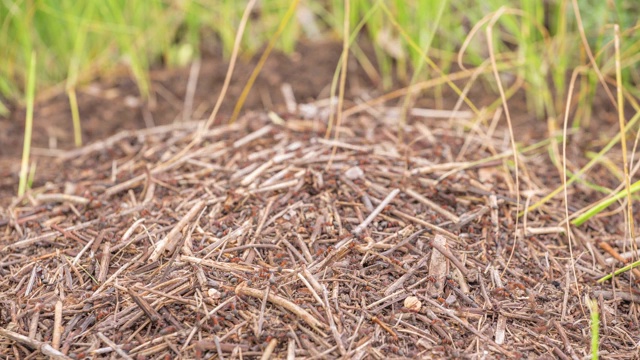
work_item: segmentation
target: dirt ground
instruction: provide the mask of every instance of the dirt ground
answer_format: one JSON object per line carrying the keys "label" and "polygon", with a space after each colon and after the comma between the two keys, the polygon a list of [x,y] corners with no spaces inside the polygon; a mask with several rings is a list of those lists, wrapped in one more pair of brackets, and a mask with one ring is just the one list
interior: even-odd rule
{"label": "dirt ground", "polygon": [[[78,92],[79,113],[81,118],[83,143],[88,144],[108,137],[120,131],[138,129],[184,121],[184,103],[187,90],[190,68],[173,69],[156,69],[151,72],[151,80],[154,90],[153,102],[147,104],[141,100],[136,85],[127,74],[97,81],[82,87]],[[275,52],[268,60],[244,106],[245,111],[261,110],[282,112],[286,110],[281,89],[283,84],[290,84],[297,102],[304,103],[328,97],[330,84],[341,52],[341,44],[332,41],[299,44],[295,53],[290,56]],[[63,92],[37,102],[34,115],[33,154],[37,167],[34,186],[42,185],[58,171],[49,167],[48,157],[74,147],[73,127],[68,99]],[[17,191],[19,168],[19,158],[22,152],[25,109],[13,106],[10,117],[0,117],[0,204],[7,204]],[[215,49],[203,49],[203,59],[193,100],[191,119],[204,119],[208,117],[220,92],[228,66]],[[351,57],[347,90],[347,99],[374,97],[383,93],[377,79],[372,79]],[[228,118],[255,64],[256,58],[238,62],[231,85],[218,117],[222,123]],[[523,96],[515,96],[511,106],[515,109],[513,116],[518,125],[519,138],[524,141],[545,136],[546,125],[541,122],[532,122],[533,116],[527,114]],[[487,89],[474,89],[473,101],[478,106],[488,105],[496,99],[496,95],[488,95]],[[458,96],[445,88],[441,106],[452,109]],[[433,109],[437,102],[432,94],[417,98],[417,106]],[[369,44],[361,45],[374,65],[375,58]],[[394,89],[406,85],[396,79]]]}
{"label": "dirt ground", "polygon": [[[38,351],[62,358],[257,358],[271,352],[278,357],[319,358],[584,358],[590,354],[589,310],[585,299],[595,299],[601,312],[600,351],[602,358],[633,359],[640,355],[637,275],[628,273],[602,285],[595,281],[635,256],[636,241],[625,239],[622,211],[575,228],[571,249],[560,223],[565,214],[561,196],[519,218],[515,214],[562,184],[544,146],[528,150],[520,160],[520,201],[516,200],[516,183],[506,128],[501,124],[492,132],[469,132],[470,119],[463,113],[443,117],[417,113],[409,119],[402,142],[397,137],[394,103],[362,107],[351,115],[337,141],[325,139],[327,106],[314,101],[325,98],[341,50],[338,43],[301,44],[294,56],[273,55],[247,101],[247,114],[236,124],[223,126],[253,66],[241,63],[216,125],[201,134],[182,114],[190,69],[154,70],[155,105],[141,104],[134,84],[125,77],[89,85],[78,94],[86,147],[65,152],[50,149],[72,149],[71,120],[66,98],[60,95],[39,103],[36,110],[35,157],[39,164],[33,193],[21,202],[11,202],[16,189],[24,112],[15,108],[10,119],[0,119],[0,355],[10,358],[38,357]],[[226,64],[210,53],[203,62],[193,104],[193,119],[207,119],[226,73]],[[615,113],[603,103],[596,116],[603,121],[568,148],[572,169],[584,165],[583,150],[605,138]],[[545,137],[545,123],[532,123],[521,96],[510,101],[519,141],[528,146]],[[352,64],[347,109],[383,93],[356,63]],[[572,212],[602,196],[583,182],[568,193]],[[598,165],[587,175],[603,186],[616,187],[619,181],[605,165]],[[291,84],[297,104],[313,104],[304,111],[287,112],[281,89],[283,83]],[[487,105],[496,98],[479,88],[473,94],[476,105]],[[435,108],[436,102],[429,93],[418,100],[418,108]],[[445,92],[443,109],[451,109],[458,98]],[[281,118],[266,116],[273,109]]]}
{"label": "dirt ground", "polygon": [[[174,69],[156,69],[151,72],[151,81],[155,91],[153,105],[141,101],[137,87],[127,74],[117,77],[95,82],[84,87],[78,93],[79,110],[82,123],[82,136],[85,144],[106,138],[120,131],[137,129],[183,121],[183,110],[190,68]],[[280,87],[285,83],[291,85],[297,101],[303,103],[328,96],[330,83],[341,52],[341,44],[329,41],[309,44],[301,43],[292,57],[275,52],[267,62],[245,104],[244,110],[269,110],[282,111],[285,105]],[[36,187],[50,177],[46,154],[56,154],[52,149],[70,149],[74,147],[73,128],[68,100],[65,94],[61,93],[48,99],[38,102],[35,109],[33,143],[35,157],[39,167]],[[13,107],[9,118],[0,117],[0,204],[5,204],[16,193],[19,170],[19,158],[22,152],[25,109]],[[228,65],[216,50],[203,49],[203,58],[192,107],[192,119],[203,119],[208,117],[219,94],[225,77]],[[223,122],[231,113],[238,97],[256,62],[245,59],[238,63],[227,97],[220,110],[219,117]],[[352,70],[348,89],[351,96],[376,88],[359,66]]]}

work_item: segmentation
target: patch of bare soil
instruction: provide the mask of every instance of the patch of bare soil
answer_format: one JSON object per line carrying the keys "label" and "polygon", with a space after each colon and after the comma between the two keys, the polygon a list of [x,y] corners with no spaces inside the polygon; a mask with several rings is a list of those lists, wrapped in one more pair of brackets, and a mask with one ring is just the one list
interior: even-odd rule
{"label": "patch of bare soil", "polygon": [[[82,123],[82,137],[85,144],[104,139],[120,131],[146,128],[208,117],[219,94],[229,65],[216,49],[203,49],[203,60],[199,71],[194,73],[195,85],[192,98],[188,95],[190,68],[152,70],[150,76],[153,88],[153,101],[145,102],[140,98],[138,89],[128,74],[108,79],[103,79],[78,90],[79,111]],[[328,97],[330,84],[342,50],[341,44],[333,41],[298,44],[295,54],[289,55],[275,52],[267,61],[245,103],[244,110],[266,110],[283,111],[285,107],[282,86],[288,83],[297,101],[306,102]],[[58,170],[50,165],[49,158],[64,150],[74,148],[73,128],[68,98],[60,91],[57,95],[40,101],[36,104],[34,118],[33,153],[37,167],[35,186],[40,186],[50,179]],[[18,179],[24,132],[25,108],[14,107],[9,118],[0,117],[0,205],[7,204],[17,192]],[[233,79],[219,114],[220,121],[225,121],[232,112],[238,98],[258,59],[245,59],[237,63]],[[370,89],[375,89],[376,85],[355,62],[350,68],[350,75],[347,89],[349,98],[353,98]],[[370,48],[366,44],[362,46],[371,54]]]}
{"label": "patch of bare soil", "polygon": [[[38,351],[63,358],[231,358],[264,356],[308,358],[582,358],[590,354],[589,310],[585,299],[595,299],[601,312],[600,356],[607,358],[638,358],[638,309],[640,298],[627,274],[599,286],[595,281],[619,264],[612,254],[631,247],[622,239],[623,227],[594,221],[593,228],[577,229],[572,254],[558,224],[564,218],[562,202],[555,200],[518,220],[509,142],[502,127],[491,133],[462,131],[472,126],[464,113],[446,114],[452,121],[435,120],[429,113],[414,114],[401,142],[396,136],[397,116],[390,109],[363,107],[344,124],[338,140],[325,139],[327,108],[317,102],[279,120],[257,111],[234,124],[217,126],[198,133],[198,123],[186,122],[119,134],[55,159],[59,171],[52,181],[0,213],[0,354],[7,357],[34,357]],[[559,184],[556,170],[547,163],[545,146],[522,153],[520,185],[525,199],[534,201]],[[571,204],[587,196],[580,185],[570,194]]]}

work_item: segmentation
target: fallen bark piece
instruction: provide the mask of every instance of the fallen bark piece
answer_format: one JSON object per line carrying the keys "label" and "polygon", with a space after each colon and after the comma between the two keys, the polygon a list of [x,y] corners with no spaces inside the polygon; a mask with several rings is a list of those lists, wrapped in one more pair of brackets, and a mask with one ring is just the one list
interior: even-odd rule
{"label": "fallen bark piece", "polygon": [[449,270],[449,267],[446,256],[437,248],[446,249],[447,241],[444,236],[437,234],[431,243],[434,248],[431,254],[431,256],[428,275],[431,280],[427,284],[427,293],[431,296],[441,296],[443,292],[444,283]]}

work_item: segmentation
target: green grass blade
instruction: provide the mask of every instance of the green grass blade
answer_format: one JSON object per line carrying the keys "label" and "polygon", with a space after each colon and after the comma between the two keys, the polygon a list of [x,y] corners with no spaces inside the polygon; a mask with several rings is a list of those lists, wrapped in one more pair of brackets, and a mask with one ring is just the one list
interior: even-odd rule
{"label": "green grass blade", "polygon": [[[604,200],[598,203],[593,206],[586,212],[575,219],[571,223],[572,225],[579,226],[594,216],[603,211],[612,204],[616,202],[622,198],[627,197],[628,193],[626,189],[619,192],[611,197]],[[640,180],[630,186],[630,193],[632,194],[640,190]]]}
{"label": "green grass blade", "polygon": [[630,270],[639,266],[640,266],[640,260],[639,260],[616,270],[611,274],[609,274],[597,280],[598,283],[602,283],[612,278]]}

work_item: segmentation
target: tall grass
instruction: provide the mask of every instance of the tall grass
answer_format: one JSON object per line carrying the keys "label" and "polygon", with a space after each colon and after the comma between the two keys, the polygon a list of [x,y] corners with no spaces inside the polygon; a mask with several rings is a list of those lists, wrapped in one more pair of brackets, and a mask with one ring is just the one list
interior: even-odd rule
{"label": "tall grass", "polygon": [[[125,66],[138,85],[141,95],[148,96],[150,89],[148,73],[151,64],[186,65],[198,53],[203,33],[211,33],[219,38],[225,55],[229,56],[240,17],[246,5],[240,1],[174,0],[170,1],[152,0],[147,1],[101,0],[76,1],[66,0],[0,0],[0,47],[3,52],[3,59],[0,63],[0,94],[10,101],[23,102],[25,89],[22,85],[25,81],[30,55],[34,50],[40,55],[36,74],[40,88],[59,91],[65,81],[68,90],[99,76],[108,76],[118,67]],[[278,24],[287,7],[287,1],[263,1],[260,10],[260,21],[253,22],[243,41],[243,52],[250,54],[261,48]],[[292,51],[299,36],[297,24],[291,24],[283,33],[278,45],[281,49]]]}

